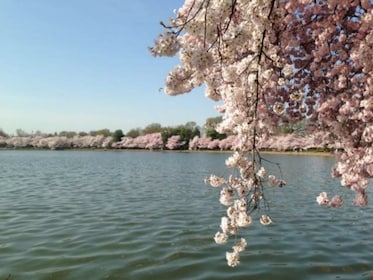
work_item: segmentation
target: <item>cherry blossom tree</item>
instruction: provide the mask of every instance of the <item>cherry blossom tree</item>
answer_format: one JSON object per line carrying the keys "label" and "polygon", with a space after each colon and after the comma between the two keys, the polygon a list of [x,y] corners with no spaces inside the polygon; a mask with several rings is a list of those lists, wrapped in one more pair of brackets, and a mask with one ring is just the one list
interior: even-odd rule
{"label": "cherry blossom tree", "polygon": [[162,149],[164,144],[163,142],[161,133],[157,132],[158,133],[153,133],[145,135],[144,134],[145,141],[146,143],[145,148],[151,150],[157,150]]}
{"label": "cherry blossom tree", "polygon": [[157,133],[151,133],[139,136],[130,140],[130,138],[126,137],[122,137],[122,141],[128,142],[126,143],[127,147],[123,145],[122,147],[127,148],[146,149],[153,150],[158,149],[162,149],[163,147],[163,143],[161,133],[155,132]]}
{"label": "cherry blossom tree", "polygon": [[197,144],[198,149],[208,149],[209,145],[212,140],[211,137],[199,137],[198,142],[198,146]]}
{"label": "cherry blossom tree", "polygon": [[193,137],[189,142],[189,146],[188,149],[191,150],[196,150],[198,147],[198,141],[200,137],[198,136]]}
{"label": "cherry blossom tree", "polygon": [[134,148],[137,146],[134,143],[134,139],[133,137],[129,137],[125,136],[121,138],[121,141],[112,143],[112,148],[121,149],[121,148],[124,149]]}
{"label": "cherry blossom tree", "polygon": [[211,150],[214,150],[219,148],[220,140],[218,139],[214,139],[212,140],[211,140],[208,144],[207,148]]}
{"label": "cherry blossom tree", "polygon": [[231,135],[226,138],[221,140],[220,139],[219,148],[222,150],[237,150],[237,144],[239,143],[237,137],[235,135]]}
{"label": "cherry blossom tree", "polygon": [[[223,114],[223,119],[216,129],[219,133],[234,134],[238,138],[237,150],[226,162],[227,166],[239,170],[240,177],[220,178],[213,175],[205,181],[213,186],[222,188],[220,202],[228,207],[226,216],[222,217],[221,231],[216,234],[215,242],[225,244],[229,236],[238,234],[239,229],[251,225],[251,214],[259,213],[261,224],[266,225],[271,223],[265,198],[264,181],[276,186],[284,186],[283,180],[267,173],[261,164],[263,159],[260,153],[260,147],[274,132],[278,126],[296,123],[307,118],[307,132],[328,131],[344,148],[332,173],[336,177],[341,177],[341,184],[356,192],[355,204],[361,206],[367,205],[368,178],[373,178],[373,6],[370,0],[337,1],[333,0],[186,0],[167,24],[163,23],[164,32],[160,34],[151,50],[154,56],[179,56],[180,62],[166,77],[165,92],[170,95],[184,94],[203,84],[206,96],[221,103],[216,109]],[[229,266],[239,265],[239,256],[247,242],[242,238],[226,256]],[[329,200],[326,193],[316,198],[320,205],[342,206],[341,198],[337,196]]]}
{"label": "cherry blossom tree", "polygon": [[14,136],[16,137],[11,137],[6,139],[6,143],[8,147],[19,148],[24,148],[31,147],[32,143],[32,141],[31,137],[27,136],[21,137],[23,136]]}
{"label": "cherry blossom tree", "polygon": [[6,142],[7,138],[8,137],[0,136],[0,147],[6,147],[7,145],[7,140]]}
{"label": "cherry blossom tree", "polygon": [[169,137],[166,144],[167,149],[168,149],[172,150],[177,149],[181,147],[185,144],[185,141],[182,141],[180,135],[174,135],[170,137]]}

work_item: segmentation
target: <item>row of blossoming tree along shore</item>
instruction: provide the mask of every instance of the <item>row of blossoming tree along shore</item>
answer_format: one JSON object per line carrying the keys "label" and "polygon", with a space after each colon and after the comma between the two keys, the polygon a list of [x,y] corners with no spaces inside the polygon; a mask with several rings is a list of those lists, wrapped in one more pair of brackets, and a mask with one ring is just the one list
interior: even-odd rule
{"label": "row of blossoming tree along shore", "polygon": [[[265,198],[267,182],[275,186],[283,186],[283,180],[266,173],[262,165],[263,159],[260,154],[262,143],[271,138],[275,129],[283,124],[294,123],[307,118],[310,132],[331,132],[344,147],[331,174],[341,179],[341,184],[355,192],[354,205],[365,206],[368,202],[366,190],[373,175],[373,0],[223,0],[185,0],[181,7],[175,10],[175,15],[166,22],[161,23],[164,29],[150,49],[153,56],[178,56],[180,63],[172,69],[166,77],[165,92],[170,95],[184,94],[204,84],[206,96],[221,103],[216,109],[223,114],[223,120],[218,127],[219,133],[232,133],[237,136],[237,150],[225,164],[236,170],[238,175],[227,178],[211,177],[205,181],[215,187],[220,187],[220,202],[228,208],[221,220],[220,230],[215,237],[216,243],[225,244],[232,235],[236,237],[241,233],[240,229],[250,226],[253,215],[259,215],[261,223],[267,226],[271,221],[268,215],[269,208]],[[246,246],[246,241],[240,238],[225,255],[229,266],[237,266],[240,261],[240,255]],[[316,199],[319,204],[337,207],[343,205],[339,195],[329,200],[325,192]]]}
{"label": "row of blossoming tree along shore", "polygon": [[[165,140],[161,133],[151,133],[135,137],[131,137],[123,136],[120,141],[115,142],[112,136],[97,135],[95,136],[89,135],[81,136],[77,135],[72,137],[60,136],[16,136],[4,137],[0,136],[0,148],[17,149],[25,149],[29,148],[58,150],[73,149],[101,149],[135,149],[158,150],[211,150],[232,151],[237,150],[239,143],[237,136],[233,135],[220,139],[215,139],[205,136],[195,136],[188,141],[183,140],[180,135],[173,135]],[[277,135],[267,139],[260,139],[258,145],[262,150],[277,151],[327,151],[342,150],[343,148],[340,143],[335,142],[326,134],[321,132],[307,136],[303,136],[293,133]]]}

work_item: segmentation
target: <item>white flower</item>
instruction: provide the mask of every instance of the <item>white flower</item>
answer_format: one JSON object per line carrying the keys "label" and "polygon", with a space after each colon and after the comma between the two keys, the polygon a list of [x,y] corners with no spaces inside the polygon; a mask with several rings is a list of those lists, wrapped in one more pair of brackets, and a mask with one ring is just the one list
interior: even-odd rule
{"label": "white flower", "polygon": [[220,226],[223,232],[223,233],[233,235],[237,233],[238,229],[238,227],[235,221],[233,220],[231,220],[227,217],[222,217]]}
{"label": "white flower", "polygon": [[225,161],[226,165],[230,168],[237,167],[238,165],[239,160],[240,162],[241,157],[239,153],[238,152],[234,152],[232,156],[231,156]]}
{"label": "white flower", "polygon": [[218,244],[225,244],[227,241],[228,237],[226,233],[217,232],[214,237],[215,242]]}
{"label": "white flower", "polygon": [[281,78],[279,78],[278,81],[278,85],[281,86],[285,85],[285,79]]}
{"label": "white flower", "polygon": [[257,173],[258,176],[263,179],[265,177],[266,173],[266,171],[263,166],[261,166]]}
{"label": "white flower", "polygon": [[325,192],[321,192],[317,198],[316,199],[317,203],[320,205],[327,205],[329,201],[328,196],[327,198],[327,193]]}
{"label": "white flower", "polygon": [[369,143],[373,142],[373,125],[369,125],[371,126],[367,126],[364,130],[362,136],[362,140],[363,140],[368,143]]}
{"label": "white flower", "polygon": [[252,200],[257,202],[263,199],[263,197],[261,193],[257,192],[258,193],[253,194],[255,193],[251,194],[251,198]]}
{"label": "white flower", "polygon": [[221,222],[220,226],[223,232],[224,233],[225,233],[229,232],[230,224],[228,217],[223,217],[221,218]]}
{"label": "white flower", "polygon": [[239,200],[235,200],[234,203],[234,208],[239,211],[246,211],[247,209],[247,204],[245,199],[241,199]]}
{"label": "white flower", "polygon": [[232,207],[228,207],[227,211],[227,215],[230,219],[234,219],[237,213],[235,209]]}
{"label": "white flower", "polygon": [[164,32],[162,35],[161,33],[155,42],[155,43],[154,47],[150,49],[153,56],[167,56],[171,57],[175,55],[179,50],[180,49],[180,45],[177,38],[177,35],[171,32]]}
{"label": "white flower", "polygon": [[221,190],[220,195],[220,200],[219,198],[220,203],[226,206],[228,206],[232,204],[232,201],[231,201],[234,195],[234,193],[232,189],[225,188]]}
{"label": "white flower", "polygon": [[273,187],[278,186],[278,187],[282,187],[287,184],[286,183],[284,180],[277,179],[274,175],[269,175],[268,178],[268,182],[269,186]]}
{"label": "white flower", "polygon": [[273,107],[273,110],[275,114],[279,115],[283,115],[285,111],[285,107],[283,103],[277,102],[276,102]]}
{"label": "white flower", "polygon": [[213,63],[213,59],[210,53],[205,50],[197,49],[195,49],[192,54],[191,57],[191,62],[192,64],[197,70],[202,71],[208,67]]}
{"label": "white flower", "polygon": [[268,215],[262,215],[260,219],[261,224],[264,225],[268,225],[272,223],[272,221]]}
{"label": "white flower", "polygon": [[221,177],[219,177],[215,175],[209,175],[211,176],[207,179],[205,180],[213,187],[219,187],[224,184],[226,183],[225,179]]}
{"label": "white flower", "polygon": [[240,198],[244,198],[246,195],[246,188],[245,190],[244,186],[240,186],[236,188],[236,190]]}
{"label": "white flower", "polygon": [[238,227],[235,221],[233,220],[231,220],[227,217],[222,217],[221,220],[220,227],[225,234],[229,234],[232,235],[237,233],[238,229]]}
{"label": "white flower", "polygon": [[268,182],[269,186],[273,186],[272,187],[276,186],[278,182],[277,178],[273,175],[269,175],[268,178]]}
{"label": "white flower", "polygon": [[291,94],[290,95],[290,99],[294,101],[298,102],[302,100],[303,95],[300,91],[296,91],[298,92],[295,92]]}
{"label": "white flower", "polygon": [[229,266],[234,267],[238,265],[240,263],[239,258],[239,254],[236,252],[226,252],[226,259]]}
{"label": "white flower", "polygon": [[286,78],[287,77],[288,77],[293,74],[293,66],[289,64],[287,64],[283,67],[282,71]]}
{"label": "white flower", "polygon": [[244,251],[247,245],[247,243],[245,239],[244,238],[240,238],[242,239],[238,242],[232,247],[234,251],[235,252],[237,253],[242,252]]}
{"label": "white flower", "polygon": [[240,227],[247,227],[251,225],[252,221],[252,219],[250,215],[246,215],[248,214],[245,212],[239,212],[237,220],[237,225]]}

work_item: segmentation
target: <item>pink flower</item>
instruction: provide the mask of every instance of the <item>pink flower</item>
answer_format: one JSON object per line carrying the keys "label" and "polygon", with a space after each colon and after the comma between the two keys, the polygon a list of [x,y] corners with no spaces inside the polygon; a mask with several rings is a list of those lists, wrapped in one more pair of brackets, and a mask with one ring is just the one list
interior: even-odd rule
{"label": "pink flower", "polygon": [[364,190],[361,191],[357,192],[356,191],[355,199],[353,203],[354,203],[354,205],[363,207],[367,205],[368,203],[368,197]]}
{"label": "pink flower", "polygon": [[337,208],[342,206],[343,205],[343,201],[341,197],[338,195],[336,195],[329,201],[328,206],[330,207]]}

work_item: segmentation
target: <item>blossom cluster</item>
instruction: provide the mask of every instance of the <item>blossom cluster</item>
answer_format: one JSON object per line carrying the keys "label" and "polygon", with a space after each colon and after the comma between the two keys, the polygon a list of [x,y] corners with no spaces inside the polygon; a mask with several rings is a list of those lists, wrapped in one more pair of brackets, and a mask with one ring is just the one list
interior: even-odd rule
{"label": "blossom cluster", "polygon": [[[254,125],[256,134],[270,134],[276,125],[296,122],[305,117],[315,123],[308,128],[332,132],[348,153],[362,155],[351,148],[368,147],[372,144],[373,102],[372,90],[373,86],[372,62],[373,42],[373,6],[371,1],[351,1],[347,4],[334,1],[320,1],[302,0],[278,1],[274,0],[248,1],[188,0],[176,11],[176,17],[170,20],[169,29],[158,38],[153,49],[153,55],[169,55],[178,51],[181,63],[172,70],[166,80],[166,92],[170,94],[180,94],[189,91],[203,83],[206,87],[206,95],[214,100],[221,100],[223,104],[220,108],[224,120],[219,126],[220,131],[234,133],[240,138],[238,149],[244,151],[252,148],[253,140],[251,135]],[[359,156],[357,160],[367,160],[367,157]],[[349,173],[352,177],[354,172],[350,168]],[[368,166],[372,161],[365,161]]]}
{"label": "blossom cluster", "polygon": [[[221,218],[220,231],[216,232],[214,239],[217,244],[226,244],[230,236],[238,236],[240,228],[247,228],[252,224],[253,220],[252,214],[255,210],[262,212],[259,219],[260,223],[266,226],[273,222],[267,212],[268,208],[266,203],[264,191],[264,182],[267,182],[269,186],[276,187],[281,187],[286,184],[282,179],[278,179],[273,175],[267,175],[264,167],[259,165],[257,160],[251,160],[238,152],[236,152],[226,160],[226,165],[231,168],[236,168],[241,172],[239,177],[230,176],[228,179],[215,175],[211,175],[205,179],[205,183],[217,188],[221,188],[219,202],[227,208],[225,215]],[[234,267],[240,263],[240,253],[243,252],[246,246],[246,240],[242,237],[240,242],[236,243],[232,246],[233,251],[225,253],[228,265]]]}
{"label": "blossom cluster", "polygon": [[343,205],[343,201],[341,197],[338,195],[333,196],[330,201],[326,192],[321,192],[317,198],[316,199],[316,200],[319,205],[337,208],[337,207],[341,207]]}
{"label": "blossom cluster", "polygon": [[149,133],[151,134],[142,135],[134,138],[130,137],[122,137],[121,141],[114,143],[113,142],[112,148],[125,149],[144,149],[155,150],[162,149],[163,147],[163,142],[161,133]]}
{"label": "blossom cluster", "polygon": [[[367,179],[372,177],[373,103],[373,3],[369,0],[334,1],[292,0],[285,1],[271,0],[243,0],[231,1],[209,0],[186,0],[166,29],[179,37],[169,49],[178,51],[180,62],[169,74],[166,80],[166,93],[173,95],[185,93],[204,83],[206,96],[221,103],[217,109],[223,116],[223,120],[217,127],[218,132],[237,135],[236,150],[244,154],[260,149],[260,139],[269,139],[278,126],[297,123],[304,118],[308,121],[308,133],[327,131],[343,149],[333,170],[333,176],[341,178],[341,184],[356,192],[355,204],[362,206],[367,202],[366,190],[368,183]],[[260,176],[254,172],[240,170],[246,183],[255,182]],[[324,205],[341,206],[339,198],[329,200],[324,195],[317,200]],[[238,264],[238,253],[227,254],[228,263]],[[228,187],[222,200],[227,204],[233,187]],[[167,46],[160,38],[155,42],[154,50]],[[260,163],[253,160],[252,168],[257,171],[261,168]]]}

